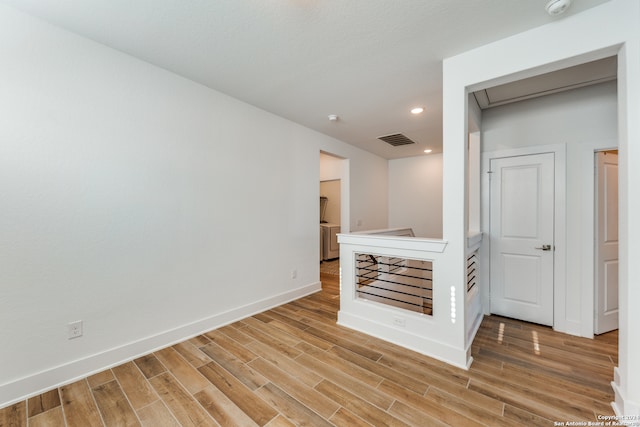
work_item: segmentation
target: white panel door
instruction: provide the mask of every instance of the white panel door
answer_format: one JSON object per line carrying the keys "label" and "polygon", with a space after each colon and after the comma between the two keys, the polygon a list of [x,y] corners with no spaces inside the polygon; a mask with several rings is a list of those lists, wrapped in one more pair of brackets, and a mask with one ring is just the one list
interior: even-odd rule
{"label": "white panel door", "polygon": [[553,325],[553,296],[554,284],[553,279],[554,257],[554,153],[539,154],[495,159],[491,159],[490,218],[491,264],[490,277],[491,313],[546,325]]}
{"label": "white panel door", "polygon": [[595,300],[596,304],[595,317],[595,333],[599,334],[618,329],[618,153],[609,151],[596,153],[596,243],[595,248],[596,256],[595,269],[596,289]]}

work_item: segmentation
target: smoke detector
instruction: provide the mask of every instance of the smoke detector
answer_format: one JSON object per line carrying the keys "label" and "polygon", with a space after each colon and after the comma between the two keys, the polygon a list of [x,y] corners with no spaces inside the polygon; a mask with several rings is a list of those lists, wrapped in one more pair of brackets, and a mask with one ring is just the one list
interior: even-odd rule
{"label": "smoke detector", "polygon": [[546,4],[545,9],[549,15],[554,16],[559,15],[563,13],[569,8],[571,4],[571,0],[551,0]]}

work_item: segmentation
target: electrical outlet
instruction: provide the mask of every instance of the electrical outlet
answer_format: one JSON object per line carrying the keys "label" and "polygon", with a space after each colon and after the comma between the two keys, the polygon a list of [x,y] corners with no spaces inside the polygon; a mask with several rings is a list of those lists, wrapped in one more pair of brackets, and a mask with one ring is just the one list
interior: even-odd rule
{"label": "electrical outlet", "polygon": [[79,321],[70,322],[68,325],[68,339],[72,339],[80,337],[83,335],[83,323],[80,319]]}
{"label": "electrical outlet", "polygon": [[297,270],[295,269],[291,271],[291,279],[296,279],[297,277]]}
{"label": "electrical outlet", "polygon": [[398,317],[394,317],[393,319],[393,323],[395,326],[404,327],[406,326],[406,321],[404,318]]}

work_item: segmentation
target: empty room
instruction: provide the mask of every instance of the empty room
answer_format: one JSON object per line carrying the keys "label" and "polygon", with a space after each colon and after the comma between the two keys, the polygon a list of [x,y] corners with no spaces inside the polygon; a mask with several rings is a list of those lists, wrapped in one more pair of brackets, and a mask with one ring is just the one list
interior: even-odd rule
{"label": "empty room", "polygon": [[0,0],[0,426],[225,425],[490,425],[638,424],[640,420],[640,310],[640,228],[640,167],[640,4],[635,0],[410,0],[309,0],[180,2],[175,0]]}

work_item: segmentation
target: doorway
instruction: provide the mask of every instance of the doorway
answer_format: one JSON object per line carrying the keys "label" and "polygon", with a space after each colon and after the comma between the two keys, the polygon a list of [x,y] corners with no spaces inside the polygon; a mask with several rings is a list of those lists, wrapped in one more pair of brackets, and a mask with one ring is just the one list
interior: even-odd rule
{"label": "doorway", "polygon": [[491,273],[490,290],[490,307],[491,313],[545,325],[553,326],[554,312],[554,260],[555,244],[554,240],[555,206],[554,153],[541,153],[490,159],[490,239],[491,243],[490,266]]}
{"label": "doorway", "polygon": [[339,246],[337,242],[337,233],[348,231],[349,207],[349,160],[336,155],[321,151],[319,161],[320,165],[319,188],[319,250],[320,272],[325,274],[328,267],[332,272],[339,269]]}
{"label": "doorway", "polygon": [[[549,250],[531,249],[532,253],[552,259],[552,273],[551,286],[542,288],[547,298],[551,295],[552,318],[546,313],[546,319],[533,321],[551,325],[557,332],[574,333],[565,320],[567,315],[567,282],[566,278],[567,236],[567,144],[550,144],[518,148],[499,149],[482,152],[482,198],[482,226],[488,235],[480,255],[481,263],[485,266],[482,281],[488,285],[481,287],[483,303],[485,314],[500,314],[495,311],[496,304],[493,284],[499,268],[495,263],[495,241],[491,223],[497,221],[491,206],[492,186],[496,185],[492,163],[499,166],[498,159],[527,159],[536,161],[537,155],[550,155],[553,159],[552,167],[553,231],[550,241],[548,233],[538,242],[533,242],[532,248],[541,248],[545,245],[550,245]],[[514,300],[530,298],[529,294],[519,295],[506,294],[509,298]],[[541,177],[549,175],[548,167],[539,166],[543,168],[535,173]],[[505,314],[513,318],[524,320],[520,312]],[[533,171],[515,171],[513,175],[533,175]],[[515,274],[518,268],[510,266],[510,274]],[[527,261],[526,255],[522,258],[522,262]],[[514,260],[519,261],[516,255]],[[548,310],[548,305],[544,308]]]}
{"label": "doorway", "polygon": [[340,224],[341,222],[340,214],[341,206],[341,180],[335,180],[320,181],[320,232],[321,261],[328,261],[337,259],[339,256],[339,245],[337,239],[337,235],[341,230]]}

